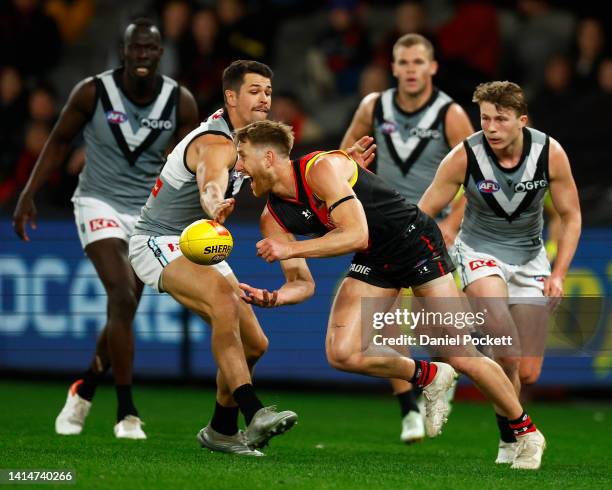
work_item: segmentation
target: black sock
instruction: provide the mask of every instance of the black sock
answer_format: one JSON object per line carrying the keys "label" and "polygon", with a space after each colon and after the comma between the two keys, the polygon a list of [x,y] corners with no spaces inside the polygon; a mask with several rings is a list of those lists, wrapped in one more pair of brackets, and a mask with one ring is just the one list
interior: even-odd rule
{"label": "black sock", "polygon": [[133,402],[132,398],[131,385],[115,385],[116,391],[118,404],[117,413],[117,422],[121,421],[124,418],[128,415],[138,416],[138,412]]}
{"label": "black sock", "polygon": [[104,376],[105,373],[98,373],[94,372],[90,367],[82,376],[82,383],[79,384],[77,388],[77,392],[80,397],[88,401],[92,401],[93,397],[94,397],[97,386]]}
{"label": "black sock", "polygon": [[245,418],[246,423],[248,426],[256,412],[263,407],[263,405],[256,395],[252,384],[244,384],[236,389],[233,393],[233,396]]}
{"label": "black sock", "polygon": [[239,407],[225,407],[216,402],[214,414],[210,423],[212,429],[219,433],[230,436],[235,435],[238,431],[238,421]]}
{"label": "black sock", "polygon": [[400,405],[401,413],[402,418],[408,414],[409,412],[413,411],[418,413],[419,411],[414,390],[407,390],[409,391],[402,392],[395,395]]}
{"label": "black sock", "polygon": [[513,431],[509,424],[509,419],[498,414],[496,414],[497,424],[499,429],[500,435],[501,440],[508,443],[517,442]]}

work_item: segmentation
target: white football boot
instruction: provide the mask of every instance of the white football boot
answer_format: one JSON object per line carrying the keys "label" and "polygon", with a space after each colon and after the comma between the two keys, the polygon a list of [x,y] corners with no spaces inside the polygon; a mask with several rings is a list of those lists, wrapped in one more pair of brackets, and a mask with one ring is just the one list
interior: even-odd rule
{"label": "white football boot", "polygon": [[425,428],[422,414],[415,411],[411,411],[402,418],[402,429],[400,437],[401,441],[409,444],[421,441],[425,438]]}
{"label": "white football boot", "polygon": [[437,366],[438,370],[432,382],[423,388],[423,392],[425,400],[425,426],[426,432],[429,437],[437,437],[441,432],[442,427],[447,420],[450,409],[447,394],[457,376],[456,372],[449,364],[438,362],[432,362]]}
{"label": "white football boot", "polygon": [[[449,406],[449,410],[448,415],[452,412],[453,405],[452,404],[455,394],[458,382],[459,374],[453,381],[451,388],[447,391],[447,397]],[[421,414],[425,414],[425,400],[422,392],[417,398],[417,405]]]}
{"label": "white football boot", "polygon": [[117,438],[134,439],[146,439],[147,437],[142,428],[143,423],[137,416],[131,415],[127,415],[114,426],[114,433]]}
{"label": "white football boot", "polygon": [[285,411],[277,412],[275,406],[264,407],[257,411],[246,429],[244,433],[246,444],[251,448],[261,448],[265,446],[272,437],[282,434],[287,431],[296,424],[298,418],[297,414],[291,411]]}
{"label": "white football boot", "polygon": [[85,420],[90,410],[92,403],[80,397],[77,392],[77,388],[82,382],[82,380],[77,380],[69,388],[65,404],[55,421],[55,430],[57,434],[66,435],[77,435],[81,433],[84,425]]}
{"label": "white football boot", "polygon": [[531,469],[535,470],[540,468],[542,456],[546,446],[546,440],[540,431],[536,429],[536,431],[517,436],[517,448],[511,468],[514,469]]}
{"label": "white football boot", "polygon": [[246,445],[246,440],[242,431],[240,431],[234,435],[229,436],[216,432],[209,424],[198,432],[197,439],[202,447],[214,451],[241,455],[246,456],[251,456],[260,457],[265,454],[257,450],[251,449]]}
{"label": "white football boot", "polygon": [[498,452],[497,457],[495,461],[496,464],[512,464],[514,460],[515,455],[518,444],[517,442],[505,442],[501,440],[499,441]]}

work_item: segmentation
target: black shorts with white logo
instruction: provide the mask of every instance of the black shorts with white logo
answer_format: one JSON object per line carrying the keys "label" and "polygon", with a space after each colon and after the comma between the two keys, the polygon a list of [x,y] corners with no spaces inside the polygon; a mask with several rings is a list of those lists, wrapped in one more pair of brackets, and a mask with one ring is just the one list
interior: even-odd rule
{"label": "black shorts with white logo", "polygon": [[421,285],[454,271],[455,267],[448,253],[441,233],[435,221],[424,213],[420,212],[415,220],[397,240],[397,246],[393,256],[383,261],[377,259],[376,254],[358,253],[354,255],[347,277],[353,278],[381,288],[391,288],[398,289]]}

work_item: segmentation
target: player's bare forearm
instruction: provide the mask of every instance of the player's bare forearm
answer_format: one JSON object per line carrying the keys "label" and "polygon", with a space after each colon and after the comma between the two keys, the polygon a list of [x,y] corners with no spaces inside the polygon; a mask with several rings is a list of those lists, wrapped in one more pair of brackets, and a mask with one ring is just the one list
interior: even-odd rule
{"label": "player's bare forearm", "polygon": [[578,245],[581,231],[581,215],[579,211],[572,211],[567,213],[561,214],[561,229],[560,238],[558,244],[558,250],[553,269],[552,274],[557,275],[561,277],[565,277],[568,271]]}
{"label": "player's bare forearm", "polygon": [[279,290],[279,305],[285,305],[298,304],[305,301],[314,295],[315,286],[313,282],[302,280],[295,280],[297,281],[286,282]]}
{"label": "player's bare forearm", "polygon": [[339,256],[350,253],[360,252],[368,249],[368,235],[367,231],[359,230],[349,230],[337,228],[318,238],[293,242],[289,246],[289,258],[319,258]]}
{"label": "player's bare forearm", "polygon": [[293,280],[285,283],[282,287],[275,291],[269,291],[265,289],[260,289],[249,285],[245,283],[240,283],[239,286],[244,294],[242,299],[246,302],[255,306],[264,307],[276,307],[302,303],[314,295],[314,282],[311,280]]}
{"label": "player's bare forearm", "polygon": [[52,136],[48,141],[45,146],[35,165],[22,193],[23,194],[33,196],[48,179],[53,172],[66,160],[71,146],[71,142]]}

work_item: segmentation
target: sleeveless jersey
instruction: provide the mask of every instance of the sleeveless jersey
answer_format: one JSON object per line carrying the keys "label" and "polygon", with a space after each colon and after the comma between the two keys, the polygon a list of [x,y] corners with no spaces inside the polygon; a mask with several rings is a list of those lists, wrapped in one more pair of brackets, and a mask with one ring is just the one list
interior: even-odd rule
{"label": "sleeveless jersey", "polygon": [[424,107],[413,113],[408,113],[399,108],[395,99],[397,89],[389,89],[384,91],[375,103],[373,115],[374,137],[376,141],[376,159],[371,169],[410,202],[417,203],[431,183],[441,161],[451,148],[446,140],[444,120],[449,107],[453,101],[448,95],[438,89],[434,90],[429,100]]}
{"label": "sleeveless jersey", "polygon": [[468,163],[464,185],[467,203],[459,237],[469,246],[478,251],[490,254],[509,264],[522,265],[536,257],[542,248],[543,202],[548,186],[549,136],[532,128],[523,128],[523,152],[518,165],[511,169],[506,169],[500,166],[496,157],[481,130],[468,138],[464,143],[468,158]]}
{"label": "sleeveless jersey", "polygon": [[179,87],[177,82],[165,76],[160,77],[157,95],[149,105],[141,106],[130,101],[120,88],[121,69],[107,71],[95,76],[96,92],[96,103],[93,115],[84,128],[85,152],[86,163],[79,177],[79,182],[74,197],[92,197],[105,201],[121,213],[137,215],[146,199],[165,160],[165,152],[170,145],[177,127],[177,110],[179,98]]}
{"label": "sleeveless jersey", "polygon": [[[416,205],[409,203],[376,175],[355,163],[356,173],[351,183],[356,196],[360,201],[364,209],[369,230],[369,245],[368,252],[372,259],[380,263],[393,262],[401,247],[402,237],[407,228],[414,222],[419,212]],[[322,152],[318,151],[292,161],[296,186],[296,200],[285,200],[271,193],[269,194],[267,206],[271,214],[286,231],[298,235],[313,237],[319,237],[334,229],[325,203],[316,198],[306,182],[306,173],[309,166],[322,156],[334,152]]]}
{"label": "sleeveless jersey", "polygon": [[[142,234],[151,236],[180,235],[183,229],[196,220],[206,218],[200,202],[200,193],[197,183],[195,174],[187,167],[186,158],[187,149],[194,139],[205,134],[215,134],[223,136],[233,141],[231,122],[225,118],[224,109],[219,109],[198,127],[189,133],[174,149],[168,157],[167,161],[152,190],[141,212],[140,218],[135,226],[134,235]],[[231,169],[227,197],[231,196],[239,191],[242,180],[242,176]]]}

